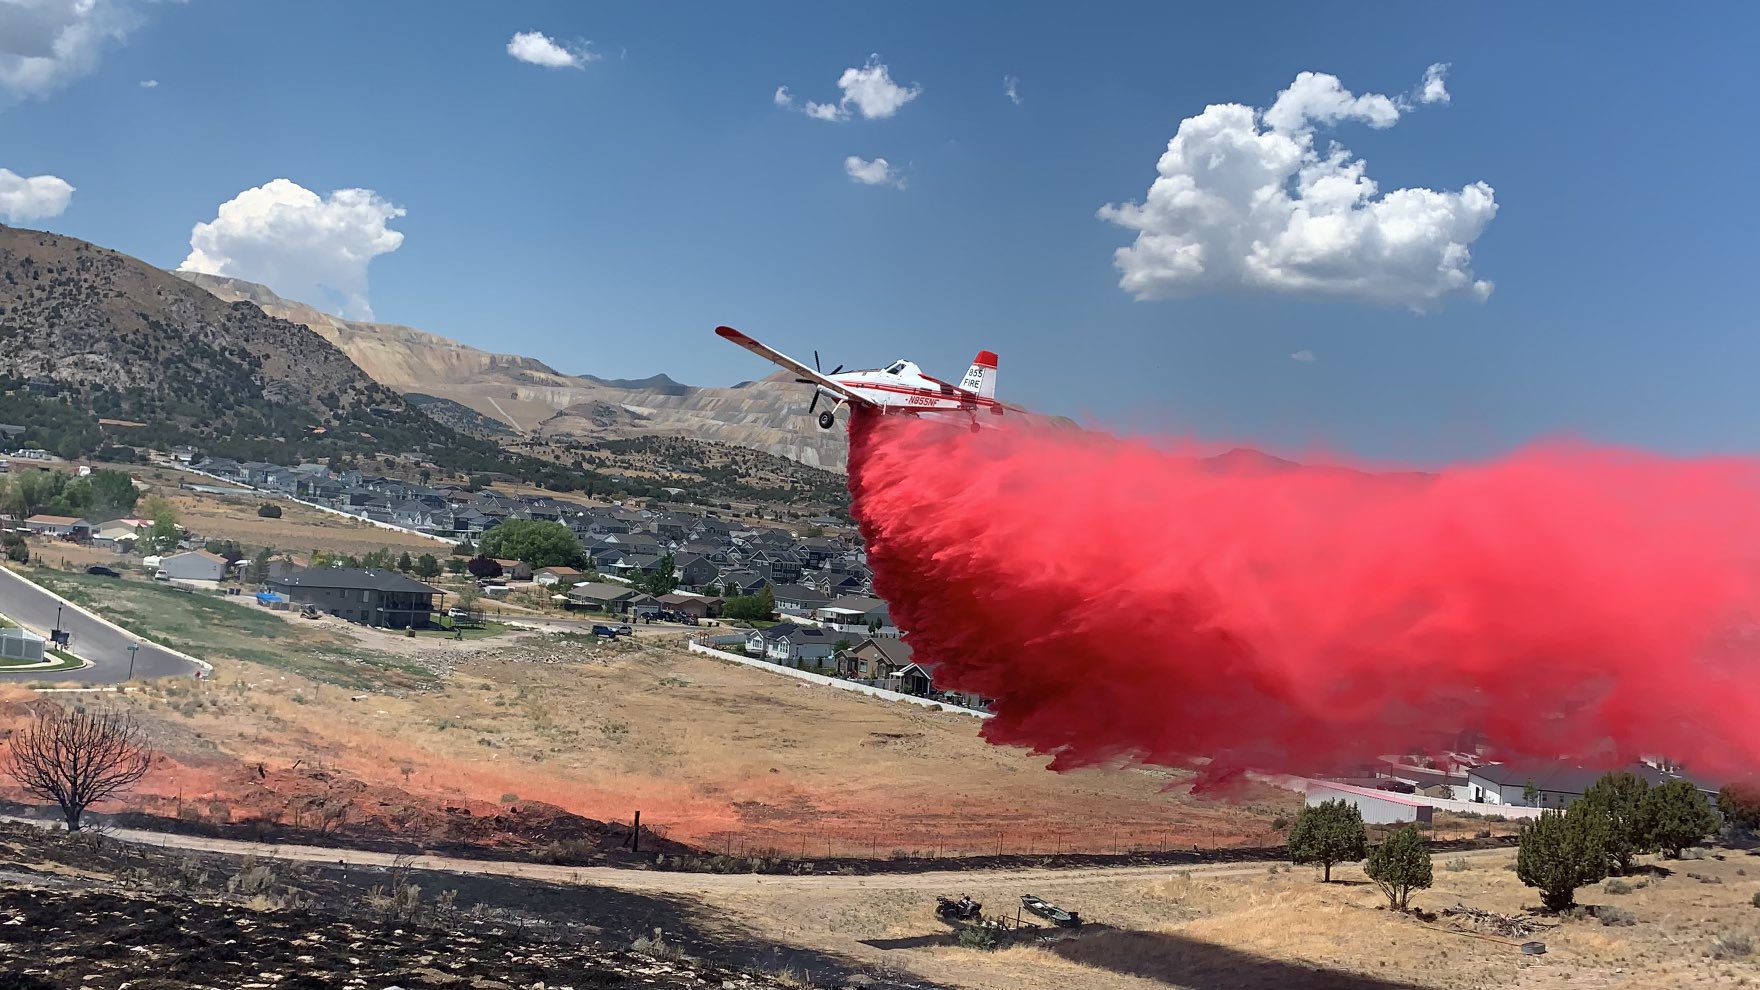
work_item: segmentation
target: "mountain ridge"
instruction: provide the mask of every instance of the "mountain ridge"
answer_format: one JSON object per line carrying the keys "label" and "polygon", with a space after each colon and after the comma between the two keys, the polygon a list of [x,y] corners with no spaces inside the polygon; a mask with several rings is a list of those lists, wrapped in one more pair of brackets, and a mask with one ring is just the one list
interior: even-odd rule
{"label": "mountain ridge", "polygon": [[306,325],[340,349],[372,379],[394,390],[449,400],[535,439],[557,443],[627,439],[647,436],[690,438],[722,442],[782,456],[809,466],[843,471],[848,455],[842,430],[818,431],[806,415],[804,396],[786,371],[730,387],[684,385],[661,373],[642,379],[618,379],[560,372],[544,361],[520,355],[494,353],[436,334],[407,326],[347,320],[282,297],[265,286],[235,278],[180,271],[173,273],[227,301],[248,301],[274,316]]}

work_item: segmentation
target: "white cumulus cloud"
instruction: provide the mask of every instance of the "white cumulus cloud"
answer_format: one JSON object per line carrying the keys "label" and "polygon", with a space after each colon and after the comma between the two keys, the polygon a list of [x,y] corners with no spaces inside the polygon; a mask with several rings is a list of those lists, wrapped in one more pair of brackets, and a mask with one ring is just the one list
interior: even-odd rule
{"label": "white cumulus cloud", "polygon": [[290,298],[329,308],[347,318],[372,319],[368,298],[368,265],[374,257],[397,250],[404,236],[386,225],[406,212],[368,189],[340,189],[324,197],[282,177],[242,192],[219,206],[215,220],[195,224],[190,238],[191,250],[179,269],[258,281]]}
{"label": "white cumulus cloud", "polygon": [[[847,120],[858,114],[864,119],[878,119],[891,117],[921,93],[920,85],[901,86],[891,79],[888,67],[880,62],[878,54],[872,54],[863,66],[845,69],[836,83],[842,94],[836,103],[808,101],[798,107],[804,113],[816,119],[831,121]],[[797,106],[787,86],[777,88],[773,98],[777,105],[793,109]]]}
{"label": "white cumulus cloud", "polygon": [[0,102],[25,97],[40,97],[95,70],[105,49],[124,40],[142,20],[135,0],[0,0]]}
{"label": "white cumulus cloud", "polygon": [[1445,77],[1448,67],[1447,63],[1435,63],[1428,67],[1419,87],[1418,98],[1421,103],[1446,103],[1451,100],[1445,84]]}
{"label": "white cumulus cloud", "polygon": [[159,84],[156,79],[146,79],[138,82],[137,84],[140,88],[149,89],[157,88]]}
{"label": "white cumulus cloud", "polygon": [[1004,75],[1003,80],[1003,90],[1006,96],[1017,106],[1023,102],[1019,92],[1019,77],[1012,75]]}
{"label": "white cumulus cloud", "polygon": [[[1157,176],[1143,202],[1103,206],[1098,216],[1138,232],[1133,243],[1114,252],[1122,287],[1142,300],[1187,296],[1205,291],[1257,291],[1337,297],[1422,311],[1457,293],[1484,300],[1493,283],[1473,277],[1470,248],[1497,212],[1493,188],[1481,180],[1453,192],[1408,187],[1383,192],[1367,174],[1367,163],[1335,142],[1317,148],[1316,130],[1352,121],[1383,129],[1398,123],[1402,102],[1379,94],[1352,95],[1334,76],[1304,71],[1264,110],[1238,104],[1215,104],[1182,121],[1157,164]],[[1440,87],[1441,67],[1431,67]]]}
{"label": "white cumulus cloud", "polygon": [[507,53],[519,61],[551,68],[581,68],[600,57],[584,43],[565,45],[537,31],[515,33],[506,46]]}
{"label": "white cumulus cloud", "polygon": [[868,185],[889,185],[902,189],[905,185],[904,179],[897,170],[892,167],[884,157],[877,157],[871,160],[852,155],[845,158],[844,167],[847,175],[856,182]]}
{"label": "white cumulus cloud", "polygon": [[1290,358],[1296,362],[1305,363],[1312,363],[1317,361],[1317,355],[1310,349],[1303,348],[1290,354]]}
{"label": "white cumulus cloud", "polygon": [[25,223],[60,216],[68,206],[75,188],[64,180],[53,175],[22,176],[0,167],[0,215],[9,223]]}

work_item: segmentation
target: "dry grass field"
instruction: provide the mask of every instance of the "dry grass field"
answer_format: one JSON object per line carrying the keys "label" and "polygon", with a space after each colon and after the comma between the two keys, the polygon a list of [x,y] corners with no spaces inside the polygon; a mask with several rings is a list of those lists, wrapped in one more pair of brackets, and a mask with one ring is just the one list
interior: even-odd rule
{"label": "dry grass field", "polygon": [[[480,807],[540,800],[592,818],[626,820],[635,809],[669,837],[737,854],[774,850],[792,856],[956,855],[1260,844],[1279,841],[1269,822],[1295,808],[1295,796],[1268,788],[1250,805],[1189,797],[1183,775],[1131,768],[1051,774],[1044,758],[983,742],[975,719],[824,689],[686,652],[676,643],[650,639],[604,646],[581,637],[528,633],[462,643],[386,635],[327,620],[313,623],[209,599],[206,620],[219,670],[211,681],[143,684],[124,699],[146,717],[179,766],[148,781],[149,791],[192,798],[216,787],[239,765],[287,766],[301,759],[444,803]],[[214,608],[244,610],[253,620],[233,646],[222,629],[229,615]],[[266,647],[264,620],[289,627],[288,636]]]}
{"label": "dry grass field", "polygon": [[[1390,913],[1384,898],[1355,865],[1335,870],[1335,883],[1320,884],[1315,870],[1264,865],[1217,870],[1169,871],[1164,877],[1061,883],[1036,892],[1081,913],[1090,923],[1076,938],[989,952],[945,944],[917,944],[942,929],[932,917],[932,898],[917,890],[751,890],[705,893],[708,904],[746,927],[940,983],[980,990],[1274,990],[1322,988],[1337,990],[1475,990],[1479,988],[1656,990],[1760,985],[1758,957],[1738,954],[1744,939],[1760,940],[1760,854],[1720,848],[1695,861],[1650,861],[1640,875],[1579,890],[1580,918],[1540,914],[1536,893],[1516,880],[1512,850],[1436,856],[1434,888],[1414,894],[1412,915]],[[1537,933],[1515,941],[1487,934],[1442,912],[1459,905],[1530,919]],[[1027,883],[985,880],[962,891],[1010,914]],[[1529,938],[1546,943],[1545,955],[1524,957],[1516,944]],[[1598,908],[1621,923],[1608,924],[1589,913]]]}

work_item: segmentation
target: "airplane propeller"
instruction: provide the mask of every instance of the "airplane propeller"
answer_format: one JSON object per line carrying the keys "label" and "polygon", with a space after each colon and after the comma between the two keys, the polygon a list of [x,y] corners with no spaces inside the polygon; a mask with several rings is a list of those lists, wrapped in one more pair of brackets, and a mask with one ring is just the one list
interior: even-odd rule
{"label": "airplane propeller", "polygon": [[[815,389],[809,407],[809,415],[815,411],[817,402],[821,394],[817,387],[817,382],[803,378],[796,378],[797,383],[814,385]],[[813,351],[815,370],[819,370],[823,374],[818,351]],[[828,375],[835,375],[841,372],[843,365],[839,364]]]}

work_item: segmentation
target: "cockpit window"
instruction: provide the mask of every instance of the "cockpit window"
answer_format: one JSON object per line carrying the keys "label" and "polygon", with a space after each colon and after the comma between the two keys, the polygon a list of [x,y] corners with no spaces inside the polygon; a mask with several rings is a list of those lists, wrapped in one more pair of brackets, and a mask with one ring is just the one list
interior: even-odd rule
{"label": "cockpit window", "polygon": [[901,373],[905,370],[906,364],[904,361],[900,361],[886,369],[887,373],[896,375]]}

